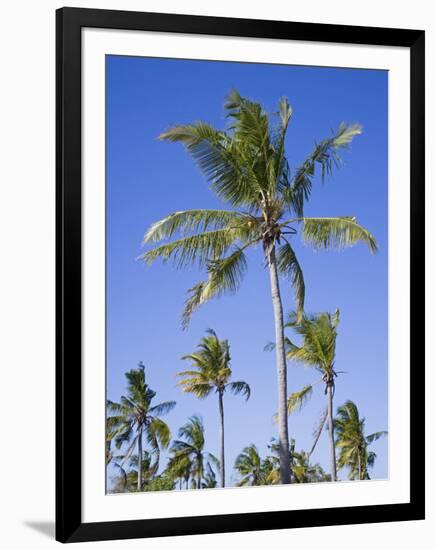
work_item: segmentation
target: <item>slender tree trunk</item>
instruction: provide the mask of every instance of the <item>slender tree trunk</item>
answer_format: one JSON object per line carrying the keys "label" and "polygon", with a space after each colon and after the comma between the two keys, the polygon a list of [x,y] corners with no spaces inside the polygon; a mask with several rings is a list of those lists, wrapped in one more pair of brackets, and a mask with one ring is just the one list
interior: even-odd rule
{"label": "slender tree trunk", "polygon": [[291,482],[290,461],[288,429],[287,396],[287,369],[284,340],[284,333],[283,310],[280,292],[274,242],[267,249],[267,258],[269,269],[272,301],[275,321],[276,359],[277,369],[278,395],[278,424],[279,446],[280,470],[280,479],[282,484],[288,484]]}
{"label": "slender tree trunk", "polygon": [[333,388],[332,384],[328,383],[327,386],[327,390],[328,402],[327,406],[328,418],[328,426],[330,446],[330,458],[331,480],[332,482],[337,480],[336,458],[335,451],[334,431],[333,422]]}
{"label": "slender tree trunk", "polygon": [[142,427],[138,436],[138,475],[137,486],[137,490],[140,491],[142,490],[143,479],[142,470]]}
{"label": "slender tree trunk", "polygon": [[220,477],[221,475],[220,485],[222,488],[225,487],[225,460],[224,437],[224,418],[223,395],[223,391],[220,389],[218,393],[219,401],[220,426]]}
{"label": "slender tree trunk", "polygon": [[197,489],[201,489],[202,470],[203,458],[202,454],[201,456],[200,454],[198,457],[198,462],[197,481]]}
{"label": "slender tree trunk", "polygon": [[358,453],[358,472],[359,480],[362,480],[362,473],[361,456],[361,451],[359,448]]}

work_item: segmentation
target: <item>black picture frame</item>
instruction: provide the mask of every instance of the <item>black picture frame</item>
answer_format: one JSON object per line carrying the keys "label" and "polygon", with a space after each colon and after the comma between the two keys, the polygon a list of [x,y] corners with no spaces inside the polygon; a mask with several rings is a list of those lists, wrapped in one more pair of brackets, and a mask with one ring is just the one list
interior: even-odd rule
{"label": "black picture frame", "polygon": [[[63,8],[56,11],[56,179],[57,183],[56,310],[56,416],[56,540],[63,542],[74,542],[212,533],[347,524],[386,522],[424,519],[424,391],[424,228],[424,185],[425,177],[424,154],[424,126],[425,98],[424,69],[425,31],[414,30],[257,20],[72,8]],[[410,390],[411,408],[410,431],[410,503],[270,512],[90,523],[82,523],[82,473],[80,459],[81,407],[77,397],[81,395],[82,327],[81,173],[81,31],[84,27],[263,38],[405,47],[410,49],[411,75],[410,79],[411,165],[411,235],[411,326]]]}

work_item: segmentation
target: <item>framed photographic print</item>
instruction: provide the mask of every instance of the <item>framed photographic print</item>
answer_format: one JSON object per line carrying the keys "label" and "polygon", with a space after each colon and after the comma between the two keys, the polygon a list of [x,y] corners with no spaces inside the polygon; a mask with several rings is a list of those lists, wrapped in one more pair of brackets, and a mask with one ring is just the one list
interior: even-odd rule
{"label": "framed photographic print", "polygon": [[66,542],[424,519],[424,31],[65,8],[57,10],[57,540]]}

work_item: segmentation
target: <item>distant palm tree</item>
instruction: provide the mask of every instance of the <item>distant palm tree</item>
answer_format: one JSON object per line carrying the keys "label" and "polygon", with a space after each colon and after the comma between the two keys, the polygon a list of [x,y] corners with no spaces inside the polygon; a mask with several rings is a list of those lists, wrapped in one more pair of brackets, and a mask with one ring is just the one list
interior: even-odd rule
{"label": "distant palm tree", "polygon": [[[124,455],[124,460],[129,459],[137,446],[137,457],[143,457],[143,437],[145,436],[151,450],[156,456],[156,462],[159,463],[159,446],[166,448],[170,442],[171,434],[168,425],[158,417],[172,410],[175,405],[175,401],[168,401],[152,406],[152,402],[156,394],[146,382],[145,367],[141,361],[137,369],[133,369],[125,373],[127,380],[127,395],[121,397],[120,404],[107,399],[107,409],[111,416],[107,416],[107,429],[115,443],[116,448],[120,449],[123,444],[130,443]],[[137,481],[137,490],[141,492],[143,485],[143,479],[142,462],[138,466]]]}
{"label": "distant palm tree", "polygon": [[339,451],[338,464],[338,468],[349,467],[349,479],[358,480],[370,479],[368,471],[368,467],[373,467],[376,456],[374,452],[368,451],[368,447],[372,442],[377,440],[381,437],[387,435],[387,431],[381,431],[365,436],[365,418],[360,418],[358,408],[353,402],[349,400],[337,409],[337,415],[334,420],[334,424],[336,436],[336,446]]}
{"label": "distant palm tree", "polygon": [[230,381],[232,373],[230,366],[231,357],[229,344],[227,340],[219,340],[215,332],[209,328],[207,336],[202,338],[196,352],[182,357],[182,359],[190,361],[194,370],[181,371],[177,375],[183,377],[179,384],[184,392],[191,393],[201,399],[206,398],[213,390],[218,396],[220,431],[220,467],[221,487],[225,487],[225,460],[224,437],[224,407],[223,400],[225,391],[229,390],[235,394],[243,393],[247,400],[250,396],[250,387],[245,381]]}
{"label": "distant palm tree", "polygon": [[191,474],[192,466],[192,462],[190,456],[184,454],[181,456],[176,452],[172,448],[172,455],[169,459],[168,464],[166,469],[169,475],[173,477],[174,480],[179,480],[179,489],[181,490],[184,482],[186,490],[189,488],[189,483]]}
{"label": "distant palm tree", "polygon": [[331,480],[331,476],[325,473],[320,464],[312,464],[310,461],[310,453],[303,451],[299,452],[295,452],[293,456],[293,463],[292,470],[294,477],[293,481],[296,483],[311,483],[329,481]]}
{"label": "distant palm tree", "polygon": [[317,143],[314,149],[296,170],[291,171],[285,152],[285,141],[292,110],[285,97],[279,101],[278,114],[270,118],[259,104],[241,96],[236,90],[229,94],[225,106],[229,122],[227,130],[218,130],[206,122],[175,126],[162,134],[159,138],[172,142],[181,142],[207,178],[216,195],[229,206],[229,210],[199,209],[176,212],[153,224],[145,234],[144,243],[155,244],[173,238],[174,240],[157,246],[143,255],[142,259],[149,265],[159,258],[164,261],[172,260],[179,269],[196,263],[207,270],[207,278],[191,287],[182,318],[185,327],[193,312],[203,303],[226,292],[236,292],[247,268],[245,250],[260,245],[269,273],[275,328],[278,399],[278,427],[279,433],[282,483],[290,483],[287,405],[287,371],[284,342],[283,310],[279,282],[280,275],[290,281],[295,290],[298,312],[303,313],[305,288],[303,273],[291,243],[293,237],[300,227],[303,240],[319,248],[342,248],[363,241],[374,252],[377,244],[370,232],[357,223],[355,217],[304,217],[304,205],[310,197],[316,165],[320,167],[322,177],[331,173],[333,167],[340,164],[339,151],[347,147],[355,136],[362,132],[359,124],[346,125],[342,123],[332,136]]}
{"label": "distant palm tree", "polygon": [[208,461],[202,484],[202,489],[209,488],[215,488],[217,485],[216,475],[210,463]]}
{"label": "distant palm tree", "polygon": [[243,451],[237,456],[234,467],[242,477],[237,485],[240,486],[249,485],[256,486],[265,484],[269,470],[267,471],[263,462],[255,445],[251,444],[243,449]]}
{"label": "distant palm tree", "polygon": [[301,320],[297,320],[296,315],[291,313],[290,320],[287,326],[291,326],[303,339],[302,346],[297,346],[288,337],[286,340],[287,358],[314,368],[321,374],[321,378],[313,384],[307,385],[300,391],[291,394],[288,398],[288,413],[290,414],[301,407],[307,399],[311,396],[314,386],[319,383],[324,383],[327,399],[327,412],[323,419],[328,421],[330,452],[331,481],[337,481],[337,476],[333,416],[333,399],[335,388],[335,380],[338,373],[335,369],[335,361],[337,330],[339,319],[339,309],[333,315],[329,313],[322,313],[315,316],[302,315]]}
{"label": "distant palm tree", "polygon": [[[326,481],[330,481],[330,476],[325,473],[322,467],[318,464],[314,464],[310,463],[310,453],[303,451],[296,452],[295,447],[295,440],[291,438],[290,443],[291,483],[310,483]],[[277,440],[273,439],[268,446],[272,454],[266,457],[264,464],[270,463],[270,470],[267,479],[267,484],[278,484],[280,480],[279,461],[278,456],[279,446]]]}
{"label": "distant palm tree", "polygon": [[210,462],[217,464],[219,463],[215,456],[204,449],[205,443],[204,425],[202,419],[198,416],[192,416],[186,424],[179,429],[178,434],[179,439],[174,441],[170,450],[173,454],[172,460],[173,468],[177,468],[177,463],[184,465],[190,463],[190,474],[192,486],[198,489],[202,489],[202,483],[207,463]]}

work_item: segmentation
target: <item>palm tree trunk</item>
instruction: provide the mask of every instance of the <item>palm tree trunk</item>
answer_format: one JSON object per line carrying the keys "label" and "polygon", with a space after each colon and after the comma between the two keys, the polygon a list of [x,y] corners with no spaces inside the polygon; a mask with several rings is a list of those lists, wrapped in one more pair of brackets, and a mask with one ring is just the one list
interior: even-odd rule
{"label": "palm tree trunk", "polygon": [[142,429],[141,429],[138,436],[138,475],[137,486],[137,490],[140,491],[142,490],[143,479],[142,470]]}
{"label": "palm tree trunk", "polygon": [[335,451],[334,431],[333,424],[333,388],[332,384],[328,383],[327,386],[327,391],[328,401],[327,406],[328,422],[328,426],[330,446],[330,458],[331,480],[332,482],[337,480],[336,458]]}
{"label": "palm tree trunk", "polygon": [[358,472],[359,480],[362,480],[362,472],[361,455],[361,451],[359,447],[358,452]]}
{"label": "palm tree trunk", "polygon": [[222,488],[225,487],[225,463],[224,440],[224,418],[223,395],[223,391],[220,389],[218,393],[219,401],[220,426],[220,477],[221,475],[220,485]]}
{"label": "palm tree trunk", "polygon": [[280,479],[282,484],[287,484],[291,483],[288,426],[287,399],[287,370],[284,339],[284,333],[283,310],[280,292],[274,242],[267,247],[267,259],[269,268],[271,292],[275,323],[276,358],[277,370],[278,392],[278,423],[279,447],[280,469]]}

